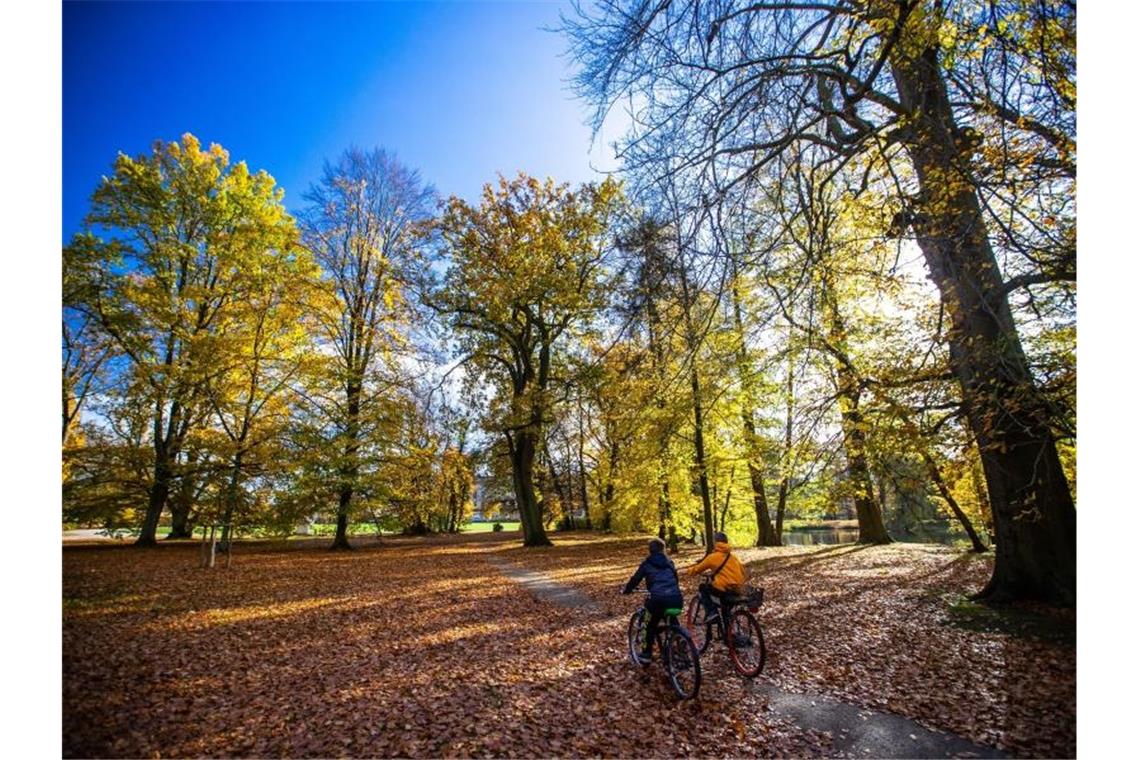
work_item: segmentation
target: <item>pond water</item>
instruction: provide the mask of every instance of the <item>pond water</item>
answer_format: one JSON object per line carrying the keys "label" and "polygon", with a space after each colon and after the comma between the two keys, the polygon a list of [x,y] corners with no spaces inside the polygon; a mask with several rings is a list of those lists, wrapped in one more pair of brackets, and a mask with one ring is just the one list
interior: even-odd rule
{"label": "pond water", "polygon": [[[859,533],[856,527],[819,526],[784,531],[783,536],[784,545],[797,546],[830,545],[858,542]],[[934,529],[928,528],[917,532],[905,533],[891,530],[890,535],[895,541],[908,542],[935,543],[950,544],[955,537],[946,529]]]}
{"label": "pond water", "polygon": [[829,545],[854,542],[858,540],[859,532],[857,528],[816,527],[783,532],[784,545],[797,546]]}

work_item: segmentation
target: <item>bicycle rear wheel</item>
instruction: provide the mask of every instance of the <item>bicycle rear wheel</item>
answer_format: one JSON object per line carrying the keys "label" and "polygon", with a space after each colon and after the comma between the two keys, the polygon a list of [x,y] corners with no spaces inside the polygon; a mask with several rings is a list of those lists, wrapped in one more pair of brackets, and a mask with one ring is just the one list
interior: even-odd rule
{"label": "bicycle rear wheel", "polygon": [[762,671],[767,656],[761,627],[756,619],[746,608],[736,608],[730,616],[726,639],[731,661],[738,672],[747,677],[754,677]]}
{"label": "bicycle rear wheel", "polygon": [[638,665],[643,664],[640,653],[645,650],[646,638],[646,631],[648,616],[648,612],[643,606],[633,613],[630,620],[628,630],[628,655],[631,662]]}
{"label": "bicycle rear wheel", "polygon": [[707,618],[706,611],[701,603],[700,594],[698,593],[693,595],[689,602],[686,614],[686,627],[698,652],[702,655],[706,650],[712,637],[712,630]]}
{"label": "bicycle rear wheel", "polygon": [[701,671],[698,651],[688,631],[678,626],[671,626],[664,635],[662,641],[663,656],[662,660],[671,685],[681,699],[691,699],[697,696],[701,683]]}

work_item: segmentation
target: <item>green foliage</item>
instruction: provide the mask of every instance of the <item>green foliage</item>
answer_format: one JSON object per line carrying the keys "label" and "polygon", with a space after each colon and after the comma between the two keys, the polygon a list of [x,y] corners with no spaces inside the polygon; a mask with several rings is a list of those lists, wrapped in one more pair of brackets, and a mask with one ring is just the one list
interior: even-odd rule
{"label": "green foliage", "polygon": [[471,383],[485,383],[491,400],[481,421],[483,428],[505,439],[528,545],[546,544],[533,465],[552,415],[552,380],[563,368],[562,346],[574,332],[583,328],[604,307],[608,223],[621,200],[620,186],[612,180],[575,189],[521,174],[511,181],[501,177],[497,188],[486,185],[478,208],[452,197],[435,227],[450,261],[445,275],[427,296],[431,307],[445,317]]}
{"label": "green foliage", "polygon": [[[233,328],[250,320],[244,314],[273,280],[295,280],[307,265],[307,256],[298,246],[296,227],[281,202],[284,193],[266,172],[251,173],[243,162],[231,165],[227,152],[216,144],[204,150],[194,136],[187,134],[177,143],[156,142],[151,153],[133,158],[120,154],[113,171],[94,192],[85,231],[77,235],[64,251],[66,306],[96,323],[103,340],[123,359],[118,382],[120,391],[112,396],[104,416],[127,423],[99,433],[88,431],[86,448],[76,459],[104,459],[96,470],[65,485],[65,499],[83,511],[102,501],[110,516],[125,509],[124,500],[141,507],[135,494],[120,488],[125,479],[106,477],[116,469],[106,458],[129,459],[134,470],[141,450],[151,448],[144,539],[153,540],[159,514],[178,477],[185,446],[207,426],[211,399],[220,397],[219,379],[244,357],[243,332]],[[91,449],[97,442],[107,447],[102,452]],[[109,440],[125,438],[126,448]]]}

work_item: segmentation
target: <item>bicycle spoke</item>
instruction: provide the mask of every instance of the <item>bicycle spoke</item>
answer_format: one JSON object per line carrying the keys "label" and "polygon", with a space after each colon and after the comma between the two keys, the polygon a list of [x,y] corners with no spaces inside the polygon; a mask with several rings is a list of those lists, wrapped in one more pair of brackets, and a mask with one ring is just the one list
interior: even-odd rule
{"label": "bicycle spoke", "polygon": [[699,689],[701,677],[700,672],[699,655],[690,637],[680,628],[675,628],[666,633],[665,640],[663,662],[673,688],[682,699],[689,699],[695,697]]}
{"label": "bicycle spoke", "polygon": [[753,677],[759,674],[763,668],[766,656],[766,651],[762,631],[758,622],[752,614],[743,609],[736,609],[732,614],[726,635],[726,641],[734,667],[743,675]]}
{"label": "bicycle spoke", "polygon": [[647,612],[643,607],[633,614],[630,620],[628,635],[629,660],[635,664],[641,664],[641,652],[645,649],[646,634]]}

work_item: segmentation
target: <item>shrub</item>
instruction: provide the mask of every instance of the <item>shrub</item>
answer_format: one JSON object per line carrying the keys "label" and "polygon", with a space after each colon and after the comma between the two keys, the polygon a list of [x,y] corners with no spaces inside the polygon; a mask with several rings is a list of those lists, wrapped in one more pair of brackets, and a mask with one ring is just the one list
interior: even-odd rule
{"label": "shrub", "polygon": [[501,532],[503,529],[503,525],[499,522],[495,522],[492,528],[493,532]]}

